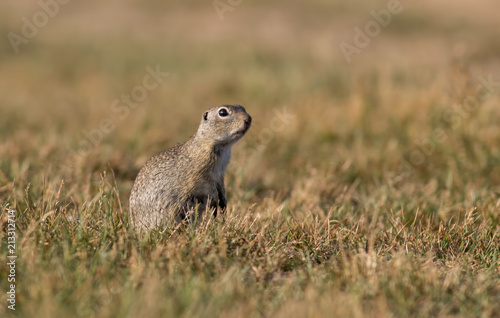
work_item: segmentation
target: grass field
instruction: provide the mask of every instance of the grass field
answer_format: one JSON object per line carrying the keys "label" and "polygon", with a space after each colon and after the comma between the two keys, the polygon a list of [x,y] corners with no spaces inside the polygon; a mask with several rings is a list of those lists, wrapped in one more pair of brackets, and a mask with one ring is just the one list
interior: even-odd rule
{"label": "grass field", "polygon": [[[216,10],[211,2],[115,1],[60,4],[44,24],[40,4],[8,0],[0,4],[0,198],[1,211],[0,288],[0,317],[49,317],[500,317],[500,50],[498,2],[402,1],[388,23],[346,60],[341,48],[342,42],[355,46],[355,30],[376,21],[369,11],[387,10],[393,1],[236,1],[223,13]],[[208,219],[194,228],[164,229],[139,238],[131,230],[128,213],[128,198],[135,175],[150,156],[187,139],[195,132],[204,109],[221,104],[243,104],[254,119],[251,130],[235,147],[226,178],[229,206],[225,218]],[[39,14],[34,31],[23,25]],[[7,245],[9,232],[15,232],[15,249]],[[8,300],[14,284],[15,312]],[[9,31],[18,35],[14,49]],[[7,264],[15,254],[15,267]],[[15,221],[15,231],[8,228]]]}

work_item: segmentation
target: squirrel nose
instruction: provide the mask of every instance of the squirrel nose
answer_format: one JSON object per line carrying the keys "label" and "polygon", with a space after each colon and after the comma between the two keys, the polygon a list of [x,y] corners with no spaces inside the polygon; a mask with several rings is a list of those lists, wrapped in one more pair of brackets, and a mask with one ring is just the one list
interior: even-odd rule
{"label": "squirrel nose", "polygon": [[250,125],[252,121],[252,120],[251,116],[249,116],[245,119],[244,123],[245,121],[245,124]]}

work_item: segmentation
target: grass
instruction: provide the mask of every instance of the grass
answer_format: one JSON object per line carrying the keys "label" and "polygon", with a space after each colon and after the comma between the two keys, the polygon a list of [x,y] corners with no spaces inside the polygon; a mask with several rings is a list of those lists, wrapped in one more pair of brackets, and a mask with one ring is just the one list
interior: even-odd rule
{"label": "grass", "polygon": [[[369,11],[383,9],[387,2],[329,5],[321,1],[291,5],[243,2],[221,22],[212,6],[198,3],[171,5],[154,2],[103,5],[70,4],[15,55],[4,42],[0,48],[0,105],[0,200],[1,210],[0,289],[3,295],[9,290],[7,256],[7,207],[16,210],[16,312],[9,310],[4,296],[0,306],[0,316],[39,317],[213,317],[321,317],[497,317],[500,312],[500,164],[499,91],[495,91],[474,109],[452,108],[475,94],[481,77],[500,80],[500,66],[492,26],[499,27],[494,11],[463,5],[444,13],[442,5],[414,3],[347,65],[337,45],[353,38],[352,28],[370,21]],[[138,170],[150,156],[193,135],[204,109],[224,103],[241,103],[255,119],[246,137],[235,146],[226,178],[229,210],[224,218],[205,219],[196,227],[158,230],[139,237],[131,231],[128,213],[128,195]],[[111,107],[112,101],[141,84],[149,65],[171,74],[123,119]],[[0,30],[18,30],[20,18],[36,12],[36,8],[2,4]],[[95,131],[104,118],[109,118],[116,128],[91,147],[81,130]],[[446,24],[430,23],[421,31],[414,25],[446,13]],[[105,12],[112,12],[113,19],[99,20]],[[446,120],[451,108],[454,121]]]}

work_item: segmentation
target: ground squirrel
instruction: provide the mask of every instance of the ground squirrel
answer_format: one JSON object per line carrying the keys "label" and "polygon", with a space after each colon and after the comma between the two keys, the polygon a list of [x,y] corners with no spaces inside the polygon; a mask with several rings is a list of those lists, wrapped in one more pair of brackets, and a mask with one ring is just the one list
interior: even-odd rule
{"label": "ground squirrel", "polygon": [[225,105],[208,109],[203,115],[197,133],[186,142],[161,152],[149,159],[139,173],[133,185],[130,200],[130,216],[133,227],[140,231],[192,219],[195,215],[191,212],[198,210],[197,218],[208,208],[216,215],[218,206],[223,211],[226,207],[226,196],[224,182],[224,174],[231,157],[231,148],[238,140],[242,138],[251,126],[252,118],[241,105]]}

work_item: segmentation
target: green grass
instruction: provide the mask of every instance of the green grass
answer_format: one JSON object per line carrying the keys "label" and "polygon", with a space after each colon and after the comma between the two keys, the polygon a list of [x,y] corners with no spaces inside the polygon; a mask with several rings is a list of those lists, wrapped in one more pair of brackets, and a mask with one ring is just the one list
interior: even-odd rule
{"label": "green grass", "polygon": [[[457,126],[444,119],[449,108],[474,95],[480,76],[500,80],[491,29],[499,26],[493,9],[474,11],[462,26],[459,11],[448,11],[445,24],[431,23],[421,33],[414,25],[445,13],[433,5],[412,3],[393,24],[347,65],[337,46],[343,39],[352,41],[352,28],[370,21],[369,11],[383,9],[387,3],[329,5],[323,1],[283,3],[244,2],[220,22],[210,3],[168,5],[153,1],[149,3],[90,8],[83,4],[70,4],[15,56],[7,45],[1,46],[0,71],[0,136],[0,242],[0,316],[39,317],[332,317],[498,317],[500,310],[500,93],[497,90],[475,110],[465,112]],[[226,178],[228,209],[226,216],[203,220],[197,227],[160,229],[139,238],[129,227],[128,198],[136,173],[149,157],[190,137],[207,107],[227,103],[241,103],[254,118],[252,129],[235,148]],[[123,120],[111,108],[112,101],[141,84],[147,68],[158,65],[171,75]],[[7,309],[7,207],[16,210],[16,312]],[[82,150],[83,130],[94,130],[105,117],[117,127],[75,161],[74,152]],[[21,16],[35,12],[2,4],[0,30],[18,30]],[[114,12],[103,30],[81,21],[98,21],[104,12]],[[425,146],[431,149],[420,164],[410,160],[416,151],[423,152]],[[292,117],[281,126],[275,111],[284,111]],[[436,143],[436,130],[447,137]],[[422,59],[423,51],[434,58]]]}

